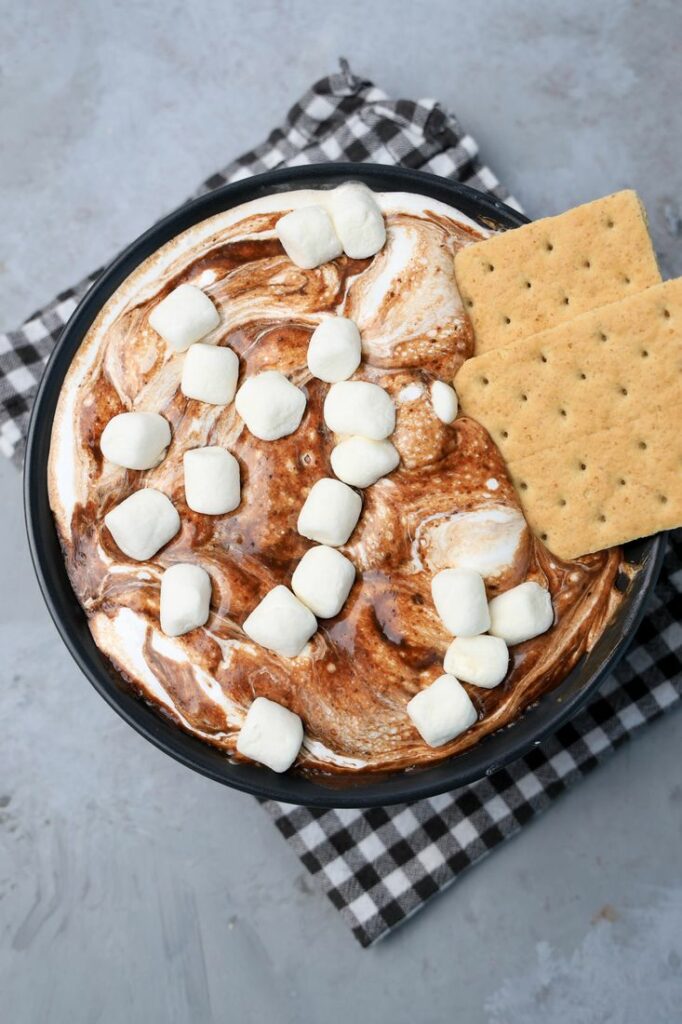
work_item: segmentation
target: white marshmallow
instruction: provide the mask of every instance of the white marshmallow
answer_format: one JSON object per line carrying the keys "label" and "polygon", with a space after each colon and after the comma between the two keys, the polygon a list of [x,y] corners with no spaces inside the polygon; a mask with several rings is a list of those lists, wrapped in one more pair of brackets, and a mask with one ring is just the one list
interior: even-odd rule
{"label": "white marshmallow", "polygon": [[393,471],[401,461],[399,455],[393,444],[387,440],[376,441],[356,436],[342,441],[334,447],[331,453],[331,462],[332,468],[337,477],[349,485],[361,488],[369,487],[383,476]]}
{"label": "white marshmallow", "polygon": [[133,560],[144,561],[150,558],[176,534],[180,527],[180,518],[176,509],[166,495],[150,487],[135,492],[106,514],[104,522],[121,551]]}
{"label": "white marshmallow", "polygon": [[211,592],[211,582],[208,573],[198,565],[183,563],[178,563],[166,569],[162,576],[160,594],[160,620],[161,628],[166,635],[175,637],[182,635],[205,624],[209,616]]}
{"label": "white marshmallow", "polygon": [[329,390],[324,403],[324,420],[329,429],[339,434],[357,435],[374,440],[381,440],[389,436],[395,428],[395,406],[389,394],[380,386],[364,381],[346,381],[333,384]]}
{"label": "white marshmallow", "polygon": [[258,697],[251,704],[238,737],[236,747],[240,754],[264,765],[274,771],[280,773],[287,771],[298,756],[303,740],[303,726],[299,716],[275,702],[263,697]]}
{"label": "white marshmallow", "polygon": [[492,688],[501,683],[507,673],[509,658],[508,646],[501,638],[485,635],[472,637],[456,637],[449,646],[444,659],[444,667],[446,672],[465,682],[486,688]]}
{"label": "white marshmallow", "polygon": [[442,381],[434,381],[431,386],[431,400],[433,409],[435,414],[443,423],[450,424],[455,420],[458,412],[458,400],[454,388]]}
{"label": "white marshmallow", "polygon": [[279,585],[270,590],[247,618],[242,627],[247,636],[261,646],[286,657],[297,657],[317,628],[317,621],[311,611],[283,585]]}
{"label": "white marshmallow", "polygon": [[448,742],[473,725],[477,719],[477,712],[466,691],[455,677],[449,674],[443,674],[429,686],[414,696],[407,705],[407,713],[424,740],[430,747],[438,747]]}
{"label": "white marshmallow", "polygon": [[217,327],[220,321],[220,316],[212,301],[201,289],[189,284],[182,284],[167,295],[152,311],[149,316],[149,325],[173,348],[179,352],[184,351]]}
{"label": "white marshmallow", "polygon": [[361,343],[360,334],[355,323],[348,318],[328,316],[322,321],[312,334],[307,353],[307,362],[310,372],[319,379],[328,383],[343,381],[350,378],[361,362]]}
{"label": "white marshmallow", "polygon": [[374,255],[384,246],[386,239],[386,230],[382,212],[371,191],[365,185],[357,183],[348,183],[337,188],[330,194],[329,205],[334,227],[346,254],[353,259],[363,259]]}
{"label": "white marshmallow", "polygon": [[153,468],[163,459],[171,440],[171,433],[169,424],[160,414],[148,412],[126,412],[114,416],[105,426],[100,439],[100,449],[105,459],[115,465],[134,470],[141,470]]}
{"label": "white marshmallow", "polygon": [[336,547],[346,543],[354,530],[362,510],[362,501],[359,495],[344,483],[332,478],[322,478],[313,485],[300,511],[297,526],[299,534],[318,543]]}
{"label": "white marshmallow", "polygon": [[473,570],[462,568],[450,568],[441,571],[433,577],[431,585],[432,594],[436,610],[447,630],[455,636],[471,637],[486,632],[490,625],[490,620],[484,582],[481,576]]}
{"label": "white marshmallow", "polygon": [[271,441],[291,434],[298,428],[306,407],[306,395],[278,371],[265,371],[246,380],[237,393],[235,403],[236,410],[252,434],[262,440]]}
{"label": "white marshmallow", "polygon": [[186,451],[183,456],[185,497],[188,507],[196,512],[211,515],[221,515],[232,511],[238,507],[241,499],[239,462],[231,453],[219,446],[207,446]]}
{"label": "white marshmallow", "polygon": [[311,269],[336,258],[342,254],[343,248],[335,232],[331,218],[323,206],[313,205],[294,210],[283,217],[277,222],[276,231],[288,257],[300,268]]}
{"label": "white marshmallow", "polygon": [[554,614],[551,597],[548,590],[533,581],[527,581],[492,599],[489,606],[491,623],[490,630],[492,634],[505,640],[507,644],[518,644],[542,634],[550,628],[554,620]]}
{"label": "white marshmallow", "polygon": [[332,618],[340,612],[351,590],[355,577],[355,567],[351,561],[334,548],[320,544],[308,550],[298,564],[292,578],[292,589],[297,597],[319,618]]}
{"label": "white marshmallow", "polygon": [[235,352],[226,347],[198,343],[192,345],[185,356],[181,381],[181,390],[186,397],[210,404],[225,405],[232,401],[235,394],[239,370],[239,361]]}

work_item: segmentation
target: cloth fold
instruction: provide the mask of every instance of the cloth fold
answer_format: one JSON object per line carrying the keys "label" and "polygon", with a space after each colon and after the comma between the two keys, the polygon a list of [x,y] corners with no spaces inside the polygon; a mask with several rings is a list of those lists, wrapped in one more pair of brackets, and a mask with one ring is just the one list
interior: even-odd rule
{"label": "cloth fold", "polygon": [[[359,942],[367,947],[405,920],[473,864],[518,831],[643,726],[682,701],[682,530],[672,534],[659,586],[627,655],[590,704],[573,720],[519,761],[476,783],[447,794],[410,804],[364,810],[318,810],[267,801],[263,803],[279,830],[351,928]],[[436,100],[392,100],[369,80],[356,77],[342,60],[340,72],[321,79],[291,108],[282,125],[272,131],[266,141],[206,180],[197,191],[197,196],[232,181],[277,167],[337,160],[396,164],[455,179],[520,207],[479,157],[477,143]],[[32,401],[48,356],[77,303],[98,275],[98,271],[58,296],[17,329],[0,335],[0,452],[21,463]]]}

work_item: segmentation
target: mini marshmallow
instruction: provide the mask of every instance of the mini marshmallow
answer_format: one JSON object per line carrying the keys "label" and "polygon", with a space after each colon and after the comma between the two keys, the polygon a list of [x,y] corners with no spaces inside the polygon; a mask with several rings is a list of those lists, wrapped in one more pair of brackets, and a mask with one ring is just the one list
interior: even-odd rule
{"label": "mini marshmallow", "polygon": [[150,558],[176,534],[180,527],[180,518],[177,511],[166,495],[152,488],[145,488],[135,492],[106,514],[104,521],[118,547],[126,555],[135,560],[144,561]]}
{"label": "mini marshmallow", "polygon": [[287,771],[298,756],[303,740],[303,726],[299,716],[275,702],[263,697],[257,697],[250,706],[243,725],[237,739],[236,748],[240,754],[279,773]]}
{"label": "mini marshmallow", "polygon": [[135,470],[143,470],[153,468],[161,462],[171,441],[171,433],[169,424],[160,414],[147,412],[126,412],[114,416],[105,426],[100,439],[100,447],[102,454],[106,460],[120,467]]}
{"label": "mini marshmallow", "polygon": [[331,218],[323,206],[314,205],[294,210],[278,220],[276,227],[276,232],[288,256],[294,264],[303,269],[311,269],[336,258],[342,254],[343,248],[335,232]]}
{"label": "mini marshmallow", "polygon": [[486,688],[492,688],[501,683],[507,673],[509,658],[508,646],[501,638],[485,635],[470,637],[456,637],[449,646],[444,659],[444,667],[446,672],[465,682]]}
{"label": "mini marshmallow", "polygon": [[308,550],[298,564],[292,578],[292,589],[297,597],[319,618],[332,618],[340,612],[351,590],[355,577],[355,567],[351,561],[334,548],[321,544]]}
{"label": "mini marshmallow", "polygon": [[231,453],[219,446],[207,446],[186,451],[183,456],[185,496],[188,507],[196,512],[211,515],[221,515],[232,511],[238,507],[241,499],[239,462]]}
{"label": "mini marshmallow", "polygon": [[270,590],[247,618],[243,625],[243,629],[247,636],[262,647],[286,657],[297,657],[317,628],[317,621],[311,611],[283,585],[279,585]]}
{"label": "mini marshmallow", "polygon": [[180,353],[216,328],[220,321],[219,313],[211,300],[201,289],[189,284],[182,284],[172,291],[154,308],[149,316],[149,325],[173,348]]}
{"label": "mini marshmallow", "polygon": [[432,594],[436,610],[447,630],[455,636],[471,637],[486,632],[490,625],[490,620],[484,582],[481,576],[473,570],[464,568],[451,568],[440,571],[433,577],[431,585]]}
{"label": "mini marshmallow", "polygon": [[343,381],[350,378],[361,362],[361,343],[360,334],[355,323],[348,318],[329,316],[322,321],[314,331],[310,341],[307,353],[307,362],[310,372],[319,379],[328,383]]}
{"label": "mini marshmallow", "polygon": [[336,476],[345,483],[360,488],[365,488],[370,486],[383,476],[393,471],[401,461],[399,455],[393,444],[387,440],[375,441],[360,437],[350,437],[334,447],[331,453],[331,465]]}
{"label": "mini marshmallow", "polygon": [[365,381],[346,381],[333,384],[329,390],[324,403],[324,420],[329,429],[338,434],[356,435],[375,440],[381,440],[389,436],[395,428],[395,409],[393,401],[387,392],[379,386]]}
{"label": "mini marshmallow", "polygon": [[263,372],[247,379],[242,385],[237,393],[235,403],[236,410],[254,436],[262,440],[271,441],[291,434],[298,428],[306,407],[306,395],[277,370]]}
{"label": "mini marshmallow", "polygon": [[332,192],[329,198],[329,205],[334,227],[343,247],[344,252],[351,258],[362,259],[375,255],[384,245],[386,240],[386,232],[383,214],[371,191],[364,184],[350,183],[339,187]]}
{"label": "mini marshmallow", "polygon": [[441,381],[434,381],[431,386],[431,400],[433,409],[435,414],[443,423],[448,424],[452,423],[456,418],[458,411],[458,401],[456,393],[453,387]]}
{"label": "mini marshmallow", "polygon": [[429,686],[414,696],[407,705],[407,713],[424,740],[430,747],[439,747],[453,739],[475,723],[478,716],[475,708],[466,691],[452,674],[443,674]]}
{"label": "mini marshmallow", "polygon": [[198,565],[183,563],[178,563],[166,569],[162,576],[160,592],[160,620],[161,628],[166,635],[173,637],[183,635],[194,629],[204,625],[208,621],[211,593],[211,582],[208,573]]}
{"label": "mini marshmallow", "polygon": [[192,345],[185,356],[181,381],[181,391],[188,398],[215,405],[226,405],[232,401],[235,394],[239,370],[239,361],[235,352],[228,348],[201,343]]}
{"label": "mini marshmallow", "polygon": [[491,623],[490,632],[511,645],[521,643],[542,634],[550,628],[554,620],[554,614],[551,597],[548,590],[533,581],[527,581],[492,599],[489,606]]}
{"label": "mini marshmallow", "polygon": [[345,544],[351,535],[361,514],[362,502],[360,496],[343,482],[330,478],[322,478],[313,485],[300,511],[297,526],[299,534],[318,543],[335,547]]}

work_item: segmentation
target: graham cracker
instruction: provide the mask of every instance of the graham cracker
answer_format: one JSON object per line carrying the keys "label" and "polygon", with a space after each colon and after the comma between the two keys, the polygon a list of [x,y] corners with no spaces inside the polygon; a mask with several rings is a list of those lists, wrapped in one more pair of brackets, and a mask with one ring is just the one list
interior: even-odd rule
{"label": "graham cracker", "polygon": [[509,463],[509,470],[522,502],[527,521],[533,530],[554,554],[564,561],[682,525],[682,418],[678,405],[667,410],[672,420],[664,423],[659,412],[649,412],[619,428],[611,427],[565,441],[560,447],[544,450]]}
{"label": "graham cracker", "polygon": [[682,524],[682,279],[675,279],[577,317],[570,322],[467,361],[454,380],[462,411],[486,427],[506,460],[530,525],[558,557],[569,559]]}
{"label": "graham cracker", "polygon": [[568,323],[518,341],[514,345],[466,360],[457,375],[455,385],[462,410],[485,426],[508,462],[585,434],[640,417],[644,411],[659,411],[682,400],[682,278],[669,281],[577,317]]}
{"label": "graham cracker", "polygon": [[455,271],[457,284],[474,330],[477,355],[509,345],[522,338],[572,319],[578,315],[652,286],[661,280],[642,205],[635,191],[625,190],[575,208],[557,216],[542,219],[463,248],[455,256]]}

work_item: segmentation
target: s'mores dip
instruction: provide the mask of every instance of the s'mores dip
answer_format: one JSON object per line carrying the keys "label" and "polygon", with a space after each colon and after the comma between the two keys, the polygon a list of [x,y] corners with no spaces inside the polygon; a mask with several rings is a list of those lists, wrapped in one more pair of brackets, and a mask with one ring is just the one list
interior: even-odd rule
{"label": "s'mores dip", "polygon": [[495,349],[491,322],[485,321],[485,347],[477,354],[474,320],[461,297],[455,271],[458,254],[496,240],[458,210],[418,194],[377,193],[353,181],[336,189],[281,192],[221,213],[180,234],[141,264],[111,297],[88,332],[65,379],[54,423],[49,464],[49,493],[70,579],[96,643],[134,690],[178,725],[235,760],[253,760],[279,773],[294,768],[321,777],[366,775],[430,765],[462,752],[513,721],[563,679],[599,638],[623,596],[615,584],[623,565],[621,549],[611,546],[563,559],[528,524],[517,477],[479,416],[465,415],[457,398],[457,375],[467,363]]}

